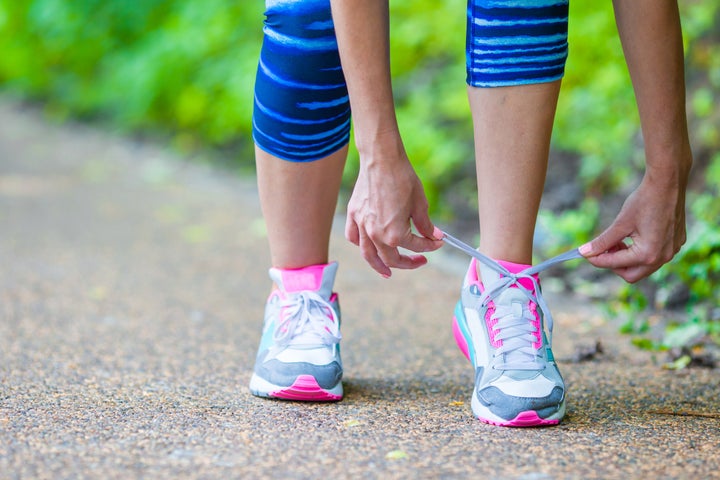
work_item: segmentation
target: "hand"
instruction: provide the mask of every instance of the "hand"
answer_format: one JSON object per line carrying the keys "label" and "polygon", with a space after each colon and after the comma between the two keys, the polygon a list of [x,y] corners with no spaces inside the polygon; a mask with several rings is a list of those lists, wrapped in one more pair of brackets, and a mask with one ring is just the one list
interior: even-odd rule
{"label": "hand", "polygon": [[[685,217],[685,191],[686,179],[674,183],[666,181],[654,182],[646,175],[639,187],[627,198],[620,212],[610,227],[595,239],[580,248],[581,253],[596,267],[612,269],[615,273],[630,283],[636,282],[650,275],[672,259],[686,240]],[[628,237],[632,241],[629,245],[624,242]]]}
{"label": "hand", "polygon": [[[385,277],[391,277],[391,268],[413,269],[424,265],[428,260],[422,255],[406,255],[399,252],[400,247],[416,252],[427,252],[436,250],[442,246],[442,233],[432,223],[428,215],[428,203],[421,183],[405,154],[402,152],[390,161],[362,162],[357,181],[348,205],[347,221],[345,234],[347,239],[360,247],[363,258],[379,273]],[[411,231],[411,220],[419,235],[415,234]]]}

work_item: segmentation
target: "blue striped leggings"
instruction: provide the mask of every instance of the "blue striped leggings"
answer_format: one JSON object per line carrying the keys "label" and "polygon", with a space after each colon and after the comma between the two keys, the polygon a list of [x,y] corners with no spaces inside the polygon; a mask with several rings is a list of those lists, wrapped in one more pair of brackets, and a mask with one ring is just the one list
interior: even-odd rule
{"label": "blue striped leggings", "polygon": [[[253,138],[259,148],[282,159],[297,162],[318,160],[331,154],[348,144],[350,129],[350,109],[347,89],[341,67],[330,9],[329,0],[266,0],[266,16],[263,41],[255,87],[253,122]],[[562,78],[567,54],[568,0],[468,0],[467,16],[466,59],[467,84],[478,87],[494,87],[549,82]]]}

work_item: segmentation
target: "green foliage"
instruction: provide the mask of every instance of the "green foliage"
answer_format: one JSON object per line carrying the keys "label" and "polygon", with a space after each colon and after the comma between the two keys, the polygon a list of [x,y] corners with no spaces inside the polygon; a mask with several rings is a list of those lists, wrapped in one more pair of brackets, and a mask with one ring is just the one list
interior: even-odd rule
{"label": "green foliage", "polygon": [[102,117],[127,130],[156,130],[172,132],[187,143],[196,141],[215,146],[242,141],[249,136],[254,74],[261,35],[261,4],[257,2],[158,0],[131,2],[123,0],[35,0],[27,2],[0,0],[0,82],[4,82],[6,89],[46,102],[48,111],[61,118],[68,115]]}
{"label": "green foliage", "polygon": [[[691,134],[696,161],[694,188],[688,194],[688,241],[676,258],[639,285],[627,285],[621,289],[619,301],[613,305],[612,312],[627,315],[630,319],[621,327],[624,332],[642,335],[634,340],[642,348],[664,349],[690,344],[708,336],[717,342],[720,325],[720,210],[720,154],[715,153],[720,147],[720,47],[716,26],[720,15],[720,0],[681,3],[685,45],[687,54],[688,110]],[[615,28],[610,3],[571,2],[570,54],[554,131],[554,147],[578,153],[582,159],[580,177],[588,196],[598,198],[632,186],[642,172],[643,153],[639,135],[639,122],[630,81]],[[562,214],[559,218],[551,215],[552,225],[566,238],[579,243],[600,226],[590,224],[585,200],[579,209]],[[662,341],[648,339],[650,313],[663,310],[677,319],[668,327]],[[547,215],[540,215],[540,225],[548,222]]]}
{"label": "green foliage", "polygon": [[570,2],[569,55],[558,108],[553,135],[554,146],[560,149],[575,152],[582,157],[580,179],[589,193],[599,195],[614,192],[632,178],[633,164],[627,160],[633,157],[633,139],[637,135],[639,121],[634,102],[634,98],[614,20],[612,2]]}
{"label": "green foliage", "polygon": [[[678,325],[671,325],[662,344],[669,347],[677,346],[677,338],[696,340],[702,336],[695,333],[701,332],[717,340],[717,332],[720,328],[720,231],[717,224],[720,219],[720,202],[716,201],[720,193],[720,152],[714,156],[710,165],[706,171],[706,191],[689,193],[691,222],[687,243],[673,261],[667,264],[650,277],[647,285],[651,288],[642,289],[636,286],[626,286],[622,293],[621,302],[615,310],[636,316],[649,307],[658,310],[669,308],[674,296],[681,294],[687,295],[687,300],[683,303],[686,313],[682,316],[686,320]],[[634,327],[631,333],[641,333]]]}
{"label": "green foliage", "polygon": [[600,209],[598,202],[595,198],[587,197],[577,209],[556,213],[544,210],[540,212],[537,228],[549,237],[544,242],[547,255],[556,255],[574,245],[579,246],[591,240],[591,234],[594,230],[598,222]]}
{"label": "green foliage", "polygon": [[[179,148],[214,147],[234,151],[240,164],[251,165],[250,140],[253,83],[262,34],[262,0],[189,0],[0,0],[0,88],[26,98],[42,101],[49,114],[60,119],[70,116],[107,122],[127,132],[159,132],[172,137]],[[602,209],[606,196],[628,191],[643,172],[643,154],[633,93],[614,21],[611,2],[571,2],[570,53],[556,118],[552,147],[582,159],[578,179],[586,197],[574,211],[541,213],[539,228],[552,233],[547,252],[587,241],[603,226],[598,223],[609,214]],[[408,153],[425,185],[435,218],[453,221],[447,198],[474,200],[473,137],[464,81],[465,1],[393,0],[391,6],[392,64],[399,122]],[[694,189],[688,194],[690,227],[687,244],[677,258],[639,286],[625,286],[618,311],[631,312],[634,319],[623,328],[634,333],[648,327],[645,311],[669,307],[678,290],[686,290],[685,312],[678,312],[678,326],[668,330],[668,345],[692,337],[682,330],[702,327],[711,336],[718,337],[718,288],[720,277],[720,154],[720,42],[716,26],[720,20],[720,0],[690,0],[681,4],[687,58],[688,110],[697,167]],[[359,158],[352,149],[344,184],[351,185]]]}

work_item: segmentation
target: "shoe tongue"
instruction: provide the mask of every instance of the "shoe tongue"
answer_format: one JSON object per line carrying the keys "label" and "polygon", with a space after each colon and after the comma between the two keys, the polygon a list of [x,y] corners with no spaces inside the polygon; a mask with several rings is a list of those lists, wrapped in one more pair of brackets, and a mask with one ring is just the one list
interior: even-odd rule
{"label": "shoe tongue", "polygon": [[294,293],[302,291],[313,291],[318,293],[322,297],[326,299],[330,298],[332,294],[332,290],[338,266],[337,262],[333,262],[328,264],[314,265],[298,269],[288,269],[270,268],[269,273],[270,277],[280,289],[288,293]]}

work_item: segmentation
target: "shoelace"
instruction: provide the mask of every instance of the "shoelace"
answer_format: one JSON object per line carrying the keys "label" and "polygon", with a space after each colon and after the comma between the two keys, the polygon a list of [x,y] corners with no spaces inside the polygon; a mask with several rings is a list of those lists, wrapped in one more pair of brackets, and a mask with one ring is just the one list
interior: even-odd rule
{"label": "shoelace", "polygon": [[327,301],[315,292],[308,291],[291,294],[281,305],[281,320],[273,334],[273,340],[277,346],[287,346],[291,344],[297,346],[317,346],[318,341],[325,345],[332,345],[340,342],[341,336],[339,329],[339,320],[335,311]]}
{"label": "shoelace", "polygon": [[[530,267],[517,273],[512,273],[494,260],[447,233],[443,232],[445,242],[471,256],[502,275],[493,285],[487,285],[480,298],[481,304],[486,305],[511,286],[515,286],[532,302],[536,303],[540,309],[548,329],[548,344],[552,346],[553,319],[542,293],[535,275],[551,267],[572,259],[583,258],[578,249],[573,249],[551,258],[535,266]],[[498,354],[507,354],[512,361],[496,364],[495,369],[536,370],[543,367],[538,364],[533,343],[537,341],[531,321],[533,320],[532,313],[523,308],[521,312],[516,309],[522,307],[515,304],[509,307],[497,306],[494,317],[498,320],[493,329],[497,332],[495,338],[503,341],[503,346],[498,350]],[[527,289],[519,282],[523,278],[531,283],[533,289]]]}

